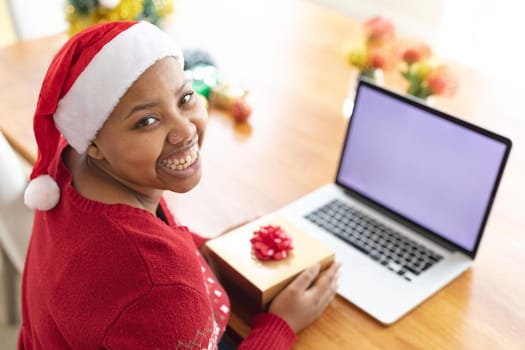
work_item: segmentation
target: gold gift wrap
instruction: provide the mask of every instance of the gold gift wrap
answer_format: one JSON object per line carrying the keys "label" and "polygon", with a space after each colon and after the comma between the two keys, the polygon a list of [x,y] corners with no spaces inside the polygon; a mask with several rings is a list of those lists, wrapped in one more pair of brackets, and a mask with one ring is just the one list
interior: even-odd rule
{"label": "gold gift wrap", "polygon": [[[334,252],[317,239],[303,232],[283,218],[274,213],[249,223],[221,236],[207,242],[204,247],[203,252],[218,278],[230,296],[233,313],[245,322],[250,323],[254,315],[264,311],[272,299],[289,283],[306,268],[316,263],[321,263],[321,269],[328,267],[334,260]],[[293,247],[287,258],[280,260],[261,261],[256,258],[251,248],[250,238],[253,238],[253,233],[265,225],[279,226],[291,235]]]}

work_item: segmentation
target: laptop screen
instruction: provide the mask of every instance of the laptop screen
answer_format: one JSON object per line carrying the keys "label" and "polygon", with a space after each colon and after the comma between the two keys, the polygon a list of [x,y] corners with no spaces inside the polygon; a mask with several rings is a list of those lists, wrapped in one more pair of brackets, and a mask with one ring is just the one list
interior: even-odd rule
{"label": "laptop screen", "polygon": [[470,253],[475,254],[510,148],[509,140],[403,97],[364,82],[360,82],[338,172],[337,183],[443,238]]}

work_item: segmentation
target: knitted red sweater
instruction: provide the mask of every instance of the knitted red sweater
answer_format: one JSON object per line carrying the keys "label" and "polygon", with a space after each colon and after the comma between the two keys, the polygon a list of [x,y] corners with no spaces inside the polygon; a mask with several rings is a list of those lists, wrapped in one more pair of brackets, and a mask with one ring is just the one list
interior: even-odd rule
{"label": "knitted red sweater", "polygon": [[[61,201],[53,210],[36,213],[32,236],[23,277],[22,296],[22,311],[23,321],[17,349],[216,349],[227,323],[229,311],[228,298],[197,249],[205,240],[181,226],[177,226],[163,200],[160,207],[168,223],[146,211],[121,204],[109,205],[89,200],[77,193],[71,186],[71,174],[56,157],[53,175],[61,189]],[[238,349],[289,349],[295,340],[295,335],[284,320],[272,314],[262,314],[255,319],[252,332]]]}

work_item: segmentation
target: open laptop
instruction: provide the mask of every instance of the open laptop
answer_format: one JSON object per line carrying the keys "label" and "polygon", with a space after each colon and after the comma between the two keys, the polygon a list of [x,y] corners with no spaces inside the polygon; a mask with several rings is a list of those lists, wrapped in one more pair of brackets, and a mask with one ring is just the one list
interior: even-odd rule
{"label": "open laptop", "polygon": [[358,85],[354,106],[341,155],[335,183],[326,185],[279,210],[279,214],[299,227],[325,243],[335,251],[337,260],[343,262],[340,281],[339,294],[384,324],[391,324],[469,268],[475,257],[511,147],[511,140],[466,122],[411,99],[361,80]]}

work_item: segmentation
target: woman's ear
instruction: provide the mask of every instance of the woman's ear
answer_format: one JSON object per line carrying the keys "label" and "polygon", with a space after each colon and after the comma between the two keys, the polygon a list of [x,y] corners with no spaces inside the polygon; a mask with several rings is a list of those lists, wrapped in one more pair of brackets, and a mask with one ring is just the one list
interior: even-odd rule
{"label": "woman's ear", "polygon": [[99,160],[103,160],[104,158],[103,154],[95,143],[96,142],[91,142],[86,152],[88,156],[94,159]]}

